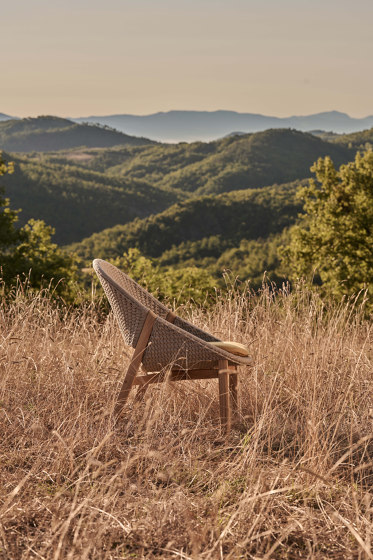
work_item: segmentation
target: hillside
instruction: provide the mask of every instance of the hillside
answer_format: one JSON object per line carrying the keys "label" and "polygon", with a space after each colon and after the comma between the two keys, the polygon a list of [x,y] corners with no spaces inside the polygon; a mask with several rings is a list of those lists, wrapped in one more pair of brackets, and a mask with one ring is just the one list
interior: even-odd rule
{"label": "hillside", "polygon": [[106,127],[86,123],[78,124],[66,119],[55,117],[45,116],[41,117],[16,120],[6,120],[0,123],[0,149],[17,152],[43,152],[74,148],[79,146],[94,147],[110,147],[123,144],[136,145],[146,145],[152,142],[144,138],[135,138]]}
{"label": "hillside", "polygon": [[[311,135],[291,130],[270,130],[262,133],[226,138],[215,142],[171,145],[127,145],[108,148],[81,148],[62,150],[56,152],[25,154],[7,154],[6,161],[15,160],[15,174],[2,178],[13,208],[22,208],[20,219],[22,225],[30,218],[40,218],[56,228],[55,240],[62,244],[77,242],[101,230],[161,212],[176,202],[187,198],[262,187],[276,183],[284,183],[310,177],[310,167],[319,156],[330,155],[336,165],[352,159],[353,150],[344,145],[331,144]],[[57,125],[69,130],[69,121],[58,119],[54,121],[34,119],[28,125],[38,131],[41,124],[46,128],[46,134]],[[201,225],[198,221],[195,227],[199,230]],[[17,121],[22,130],[23,121]]]}
{"label": "hillside", "polygon": [[[252,286],[257,289],[261,287],[264,271],[272,281],[280,285],[284,278],[279,257],[278,248],[287,242],[287,228],[294,223],[301,206],[295,196],[299,182],[281,185],[237,191],[214,196],[208,195],[194,198],[174,205],[163,212],[141,220],[137,219],[130,223],[105,230],[69,247],[89,263],[94,258],[114,259],[120,257],[131,249],[138,249],[145,257],[155,259],[161,267],[183,268],[195,265],[214,277],[216,285],[221,285],[223,280],[222,273],[227,269],[242,280],[250,280]],[[122,266],[129,266],[124,261]]]}
{"label": "hillside", "polygon": [[[276,183],[281,184],[310,177],[310,165],[321,156],[330,155],[337,166],[352,159],[354,150],[346,145],[327,142],[315,136],[292,130],[269,130],[261,133],[225,138],[215,142],[171,145],[159,144],[117,146],[108,148],[80,148],[60,150],[56,152],[7,155],[6,160],[15,160],[15,174],[2,178],[13,208],[22,208],[21,220],[22,224],[31,217],[44,219],[47,223],[56,228],[56,241],[62,244],[77,242],[96,232],[164,211],[168,207],[189,197],[195,198],[241,190],[262,188]],[[62,119],[32,119],[28,125],[28,132],[35,128],[37,135],[41,125],[45,127],[46,134],[57,129],[70,131],[70,122]],[[24,121],[10,122],[13,132],[18,124],[22,131]],[[190,226],[186,226],[188,235],[179,242],[189,240]],[[195,226],[199,231],[202,226],[198,221]],[[264,234],[259,231],[256,237]],[[206,236],[198,234],[200,239]]]}
{"label": "hillside", "polygon": [[21,208],[20,221],[21,226],[30,218],[43,219],[56,229],[55,241],[62,244],[70,243],[118,223],[124,223],[163,210],[181,198],[175,193],[155,187],[144,181],[117,177],[107,177],[105,174],[82,168],[72,164],[52,163],[44,155],[39,158],[16,157],[8,154],[6,159],[15,161],[15,170],[13,174],[2,177],[1,182],[6,188],[6,194],[11,199],[11,208]]}
{"label": "hillside", "polygon": [[310,168],[314,161],[321,157],[329,155],[338,166],[351,158],[351,150],[343,146],[333,145],[311,135],[294,130],[283,129],[277,130],[273,129],[255,134],[223,139],[215,144],[215,153],[209,155],[200,163],[190,165],[182,170],[171,173],[161,184],[167,186],[184,190],[192,190],[199,194],[209,194],[226,192],[239,189],[256,188],[277,183],[283,183],[305,178],[310,175]]}
{"label": "hillside", "polygon": [[[277,186],[226,193],[216,196],[207,195],[175,204],[161,213],[108,229],[94,235],[71,247],[86,259],[97,258],[113,258],[121,255],[130,248],[137,247],[145,256],[156,257],[175,263],[179,258],[170,256],[170,251],[176,254],[188,245],[199,242],[204,255],[219,256],[226,248],[238,246],[242,239],[251,239],[264,238],[270,235],[282,232],[284,228],[293,223],[300,207],[294,198],[298,183],[293,183]],[[197,246],[196,257],[201,256]]]}
{"label": "hillside", "polygon": [[195,195],[214,194],[240,189],[257,188],[276,183],[279,184],[309,177],[311,165],[320,157],[329,155],[337,166],[352,159],[354,151],[347,146],[332,144],[312,135],[293,130],[283,129],[277,130],[273,129],[260,133],[224,138],[214,142],[170,145],[161,144],[140,148],[135,151],[130,152],[128,148],[123,148],[123,161],[120,161],[121,151],[109,151],[105,153],[106,158],[104,163],[102,154],[88,160],[79,163],[93,169],[105,170],[111,175],[144,180],[162,187],[181,190]]}
{"label": "hillside", "polygon": [[123,114],[99,116],[82,117],[74,120],[78,122],[91,122],[110,126],[128,134],[147,137],[159,141],[167,142],[188,141],[210,141],[227,135],[235,131],[239,131],[247,133],[262,131],[271,128],[293,128],[303,131],[308,131],[317,129],[328,130],[338,133],[346,133],[358,131],[373,126],[373,115],[362,118],[352,118],[348,114],[337,111],[330,111],[304,116],[293,116],[282,118],[257,114],[222,110],[214,111],[182,111],[161,112],[144,116]]}

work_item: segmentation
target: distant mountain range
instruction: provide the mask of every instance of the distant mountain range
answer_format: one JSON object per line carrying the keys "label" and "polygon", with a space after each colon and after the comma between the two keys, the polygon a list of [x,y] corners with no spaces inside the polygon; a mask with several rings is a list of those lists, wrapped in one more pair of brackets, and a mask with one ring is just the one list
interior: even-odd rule
{"label": "distant mountain range", "polygon": [[244,133],[261,131],[271,128],[292,128],[302,131],[322,130],[337,133],[347,133],[356,132],[373,127],[373,115],[362,118],[353,118],[346,114],[336,111],[325,112],[304,116],[294,116],[283,118],[273,117],[264,115],[221,110],[212,112],[202,111],[175,111],[163,112],[142,116],[123,114],[103,116],[94,116],[71,119],[77,122],[87,122],[110,126],[129,135],[142,136],[159,141],[169,142],[192,141],[210,141],[231,134],[234,130]]}
{"label": "distant mountain range", "polygon": [[[124,114],[82,117],[66,119],[51,116],[65,128],[68,122],[71,127],[72,122],[79,123],[89,123],[109,127],[130,136],[143,137],[162,142],[203,141],[210,141],[229,135],[236,135],[261,131],[271,128],[291,128],[306,132],[329,132],[341,134],[361,131],[373,127],[373,115],[362,118],[352,118],[348,114],[336,111],[332,111],[303,116],[294,116],[282,118],[258,114],[219,110],[220,111],[177,111],[161,112],[143,116]],[[0,122],[22,120],[0,112]],[[23,122],[37,119],[22,119]]]}

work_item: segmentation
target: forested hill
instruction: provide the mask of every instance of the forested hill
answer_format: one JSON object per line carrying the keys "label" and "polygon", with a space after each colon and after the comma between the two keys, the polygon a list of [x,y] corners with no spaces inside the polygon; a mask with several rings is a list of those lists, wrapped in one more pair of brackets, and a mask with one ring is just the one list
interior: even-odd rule
{"label": "forested hill", "polygon": [[[305,178],[310,175],[310,167],[317,158],[329,154],[337,166],[348,161],[352,156],[351,150],[345,146],[335,145],[324,141],[310,134],[288,129],[272,129],[264,132],[229,138],[225,138],[207,145],[211,150],[201,161],[193,163],[171,172],[161,181],[161,185],[201,194],[207,194],[228,192],[233,190],[262,187],[268,185],[287,182]],[[157,147],[152,147],[152,152],[157,153]]]}
{"label": "forested hill", "polygon": [[[78,148],[45,153],[19,154],[8,154],[6,161],[15,160],[15,174],[3,176],[2,182],[11,201],[12,208],[23,208],[20,218],[22,224],[30,218],[41,218],[56,229],[55,241],[65,244],[80,240],[103,229],[161,212],[174,203],[187,198],[262,187],[304,179],[311,175],[310,166],[321,156],[330,155],[336,166],[353,159],[354,149],[328,142],[309,134],[287,129],[280,129],[222,139],[216,142],[171,145],[159,144],[117,146],[108,148]],[[70,130],[69,122],[58,118],[54,124],[43,119],[33,119],[30,125],[38,131],[39,122],[49,130],[48,126],[65,126],[65,130]],[[22,126],[22,121],[16,121]]]}
{"label": "forested hill", "polygon": [[67,119],[50,116],[13,120],[6,120],[0,123],[0,149],[17,152],[41,152],[75,148],[80,146],[93,147],[111,147],[117,145],[148,145],[153,143],[149,140],[130,136],[111,128],[85,123],[77,124]]}
{"label": "forested hill", "polygon": [[300,207],[295,195],[299,182],[276,186],[225,193],[217,196],[207,195],[175,204],[161,213],[123,225],[119,225],[96,234],[71,247],[87,260],[95,257],[110,258],[120,256],[131,248],[136,247],[145,255],[152,257],[161,257],[165,252],[188,242],[199,242],[213,237],[219,240],[220,249],[215,245],[216,257],[226,248],[238,246],[242,239],[266,238],[270,235],[279,233],[294,222]]}
{"label": "forested hill", "polygon": [[22,208],[18,221],[22,225],[31,218],[42,219],[56,229],[55,242],[65,244],[80,240],[88,235],[119,223],[124,223],[163,210],[181,198],[178,193],[156,187],[142,180],[122,177],[109,177],[105,174],[73,165],[73,161],[59,163],[52,161],[44,155],[30,157],[5,154],[5,161],[14,161],[14,173],[1,177],[1,184],[6,186],[6,194],[10,199],[12,209]]}
{"label": "forested hill", "polygon": [[[1,180],[13,209],[21,208],[20,225],[25,224],[30,218],[41,219],[56,229],[54,240],[61,245],[73,244],[80,255],[88,260],[97,257],[109,258],[120,257],[131,248],[137,248],[145,257],[156,258],[160,266],[175,266],[196,265],[218,277],[226,267],[239,272],[241,278],[252,278],[259,286],[264,269],[271,272],[271,278],[282,278],[278,247],[286,243],[287,230],[294,222],[300,209],[295,193],[300,183],[312,175],[310,168],[319,157],[330,156],[336,168],[354,159],[356,151],[370,142],[372,131],[338,137],[332,136],[329,141],[314,135],[289,129],[272,129],[264,132],[233,136],[207,143],[199,142],[188,144],[127,143],[108,147],[78,147],[41,153],[36,151],[25,154],[7,151],[5,161],[14,161],[14,173],[4,175]],[[65,119],[41,118],[29,120],[26,136],[38,138],[59,131],[68,134],[76,125]],[[9,125],[15,136],[24,134],[24,121],[8,121],[0,125]],[[117,134],[114,131],[98,129],[99,133]],[[96,127],[86,126],[90,133]]]}
{"label": "forested hill", "polygon": [[231,137],[208,143],[197,142],[191,144],[183,143],[171,145],[161,144],[131,150],[126,147],[116,150],[98,153],[93,157],[76,163],[114,175],[145,180],[152,184],[173,189],[178,189],[191,194],[197,195],[227,192],[234,190],[261,187],[272,184],[292,181],[310,176],[310,166],[320,157],[329,155],[337,166],[352,159],[355,152],[347,146],[330,143],[310,134],[288,129],[273,129],[263,132]]}

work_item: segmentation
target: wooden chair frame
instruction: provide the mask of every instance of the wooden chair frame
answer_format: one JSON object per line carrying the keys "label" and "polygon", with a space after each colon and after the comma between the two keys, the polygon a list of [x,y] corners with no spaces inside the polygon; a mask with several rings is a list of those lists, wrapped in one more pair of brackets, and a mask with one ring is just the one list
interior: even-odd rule
{"label": "wooden chair frame", "polygon": [[[136,396],[136,400],[142,399],[151,384],[167,381],[197,380],[218,378],[219,395],[220,417],[222,432],[229,434],[232,423],[232,417],[237,415],[239,406],[238,389],[238,370],[237,365],[229,364],[227,359],[223,359],[211,364],[211,368],[207,369],[188,369],[172,368],[168,375],[163,372],[153,372],[142,375],[137,375],[140,367],[143,354],[147,346],[152,330],[155,321],[157,317],[153,312],[149,310],[146,317],[144,324],[119,393],[117,399],[114,411],[115,417],[118,418],[123,410],[133,387],[138,387]],[[170,312],[167,318],[171,323],[175,316]]]}

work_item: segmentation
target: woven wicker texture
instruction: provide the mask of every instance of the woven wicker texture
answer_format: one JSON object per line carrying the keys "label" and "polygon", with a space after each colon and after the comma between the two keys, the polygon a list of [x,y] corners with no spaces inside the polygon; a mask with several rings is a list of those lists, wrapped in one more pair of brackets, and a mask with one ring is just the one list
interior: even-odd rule
{"label": "woven wicker texture", "polygon": [[111,306],[118,323],[125,342],[129,346],[135,347],[141,332],[147,312],[146,308],[137,304],[120,291],[115,288],[102,276],[98,274],[100,280]]}
{"label": "woven wicker texture", "polygon": [[98,274],[100,269],[109,277],[130,296],[147,308],[154,312],[157,315],[165,318],[169,311],[167,307],[160,302],[153,296],[128,276],[113,265],[102,260],[97,259],[100,264],[99,270],[95,269]]}
{"label": "woven wicker texture", "polygon": [[103,286],[117,320],[126,344],[135,347],[149,309],[158,316],[154,324],[148,345],[143,355],[142,364],[147,371],[158,371],[163,368],[171,365],[188,369],[210,367],[212,362],[216,362],[221,359],[227,359],[232,364],[251,364],[251,359],[247,357],[236,356],[210,345],[208,341],[217,341],[218,339],[185,321],[177,317],[173,324],[164,319],[169,310],[162,304],[126,275],[114,266],[102,260],[96,259],[92,264]]}

